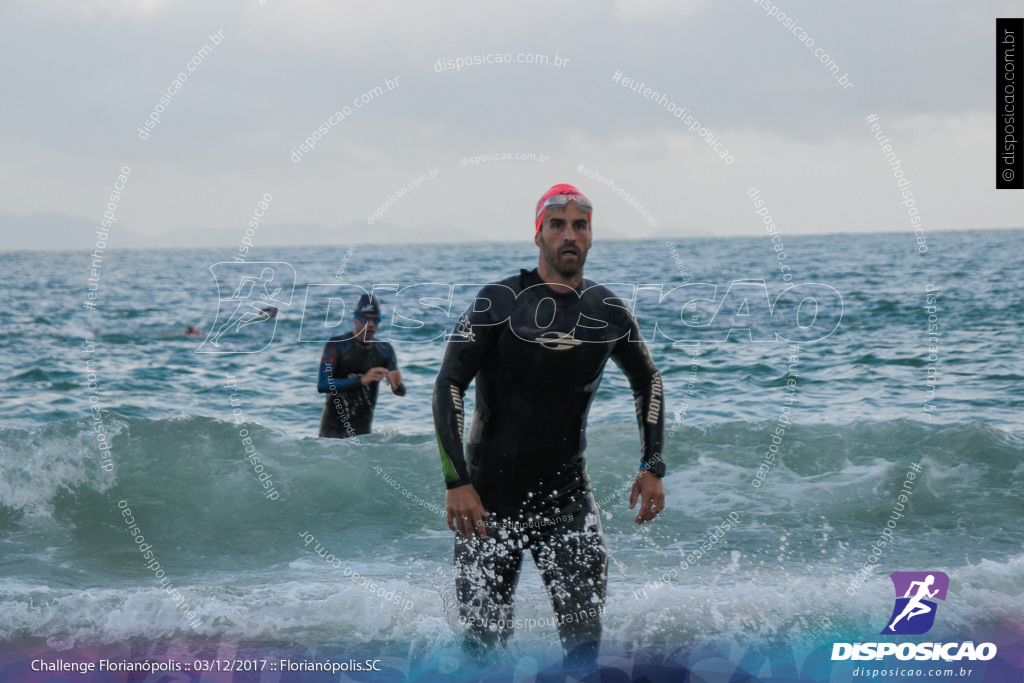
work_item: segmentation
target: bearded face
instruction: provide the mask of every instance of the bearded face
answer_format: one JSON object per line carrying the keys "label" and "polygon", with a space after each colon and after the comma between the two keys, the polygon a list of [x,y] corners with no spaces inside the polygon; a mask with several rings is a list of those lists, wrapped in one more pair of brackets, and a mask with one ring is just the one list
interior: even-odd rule
{"label": "bearded face", "polygon": [[571,202],[565,207],[547,209],[541,228],[535,236],[535,242],[540,249],[541,259],[555,272],[564,278],[572,278],[582,273],[586,258],[592,243],[592,234],[588,214],[576,206],[575,202]]}

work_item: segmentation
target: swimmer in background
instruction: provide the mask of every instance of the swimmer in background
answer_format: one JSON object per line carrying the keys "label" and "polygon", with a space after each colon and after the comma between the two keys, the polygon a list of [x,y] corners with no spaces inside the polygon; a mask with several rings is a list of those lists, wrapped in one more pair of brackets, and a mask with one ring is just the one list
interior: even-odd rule
{"label": "swimmer in background", "polygon": [[327,394],[318,433],[321,438],[346,438],[370,433],[380,382],[384,381],[396,396],[404,396],[406,392],[393,347],[388,342],[378,341],[373,338],[381,321],[386,318],[381,313],[379,299],[364,293],[357,304],[352,332],[331,338],[324,347],[318,373],[318,392]]}

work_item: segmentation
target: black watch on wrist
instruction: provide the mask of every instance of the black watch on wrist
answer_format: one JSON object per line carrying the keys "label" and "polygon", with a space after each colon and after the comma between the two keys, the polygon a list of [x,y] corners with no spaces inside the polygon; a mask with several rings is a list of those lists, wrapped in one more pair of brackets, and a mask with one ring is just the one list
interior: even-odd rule
{"label": "black watch on wrist", "polygon": [[641,463],[640,468],[641,471],[648,471],[659,479],[664,477],[666,472],[666,467],[665,463],[661,461],[655,462],[645,462]]}

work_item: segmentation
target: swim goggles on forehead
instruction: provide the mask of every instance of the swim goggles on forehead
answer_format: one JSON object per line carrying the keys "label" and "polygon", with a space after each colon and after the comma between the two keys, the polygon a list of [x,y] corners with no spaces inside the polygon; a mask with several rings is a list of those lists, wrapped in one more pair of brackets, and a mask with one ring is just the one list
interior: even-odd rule
{"label": "swim goggles on forehead", "polygon": [[590,200],[581,194],[558,194],[552,196],[545,200],[537,214],[536,218],[539,219],[544,212],[549,208],[562,208],[567,207],[570,201],[574,201],[580,209],[588,213],[593,212],[593,206]]}
{"label": "swim goggles on forehead", "polygon": [[357,313],[354,313],[354,318],[364,323],[368,322],[372,322],[379,323],[387,318],[385,315],[367,317]]}

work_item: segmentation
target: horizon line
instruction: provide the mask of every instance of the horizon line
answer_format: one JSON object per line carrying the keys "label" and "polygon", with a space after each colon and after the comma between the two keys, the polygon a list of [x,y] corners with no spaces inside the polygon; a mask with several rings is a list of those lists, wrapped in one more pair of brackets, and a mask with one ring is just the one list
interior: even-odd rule
{"label": "horizon line", "polygon": [[[392,242],[366,241],[343,243],[333,243],[325,242],[294,244],[277,244],[264,247],[264,249],[277,248],[281,249],[331,247],[344,247],[353,244],[364,246],[444,245],[459,244],[522,244],[521,240],[462,239],[449,241],[435,240]],[[670,240],[690,240],[760,239],[761,235],[751,234],[734,234],[718,235],[702,233],[700,234],[633,237],[615,237],[599,240],[603,242],[644,242]],[[785,237],[793,239],[833,236],[888,235],[905,233],[913,235],[913,231],[904,228],[890,230],[882,229],[862,231],[843,230],[832,232],[798,233],[788,233]],[[230,248],[230,245],[205,245],[199,246],[177,245],[139,245],[134,246],[109,246],[106,251],[134,251],[201,250]],[[989,227],[935,229],[929,232],[947,234],[981,232],[1023,230],[1024,226],[997,226]],[[19,253],[32,252],[63,253],[86,252],[93,247],[69,248],[21,248],[7,249],[0,245],[0,253]],[[214,230],[228,230],[231,228],[218,228]]]}

